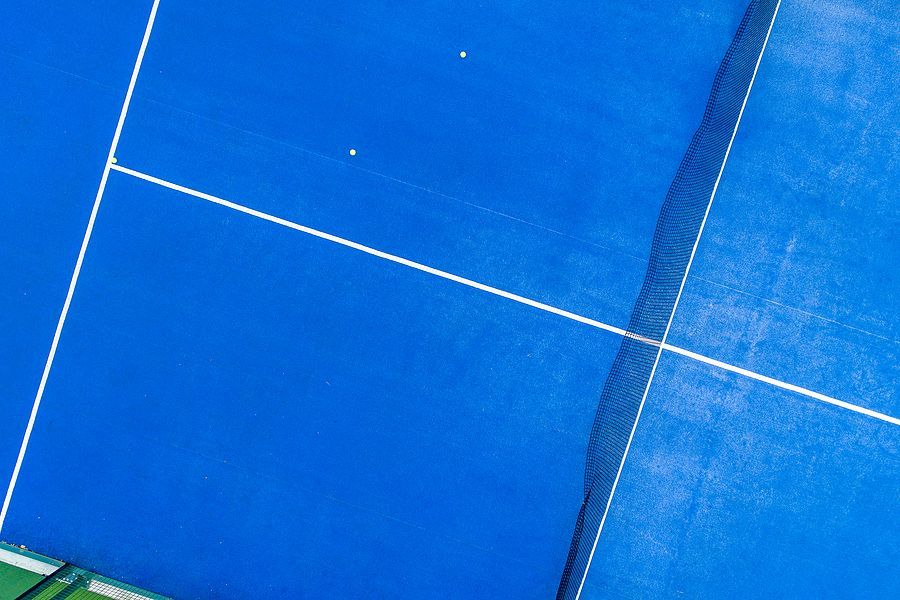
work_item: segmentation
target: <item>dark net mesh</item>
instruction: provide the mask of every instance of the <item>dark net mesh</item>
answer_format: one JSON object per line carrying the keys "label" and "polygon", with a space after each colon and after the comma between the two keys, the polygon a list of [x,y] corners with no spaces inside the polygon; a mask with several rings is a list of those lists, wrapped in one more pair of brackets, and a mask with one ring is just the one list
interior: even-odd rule
{"label": "dark net mesh", "polygon": [[574,600],[579,594],[621,463],[660,352],[703,222],[711,204],[714,190],[778,4],[778,0],[754,0],[749,6],[717,72],[701,123],[694,135],[665,198],[655,229],[648,268],[624,338],[602,390],[588,445],[585,475],[584,499],[578,515],[568,556],[557,595],[557,600]]}

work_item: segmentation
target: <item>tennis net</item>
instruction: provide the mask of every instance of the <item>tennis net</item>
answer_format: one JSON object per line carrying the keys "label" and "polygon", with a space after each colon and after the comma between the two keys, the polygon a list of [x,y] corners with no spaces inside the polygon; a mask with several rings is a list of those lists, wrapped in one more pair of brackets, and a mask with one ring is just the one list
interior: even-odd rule
{"label": "tennis net", "polygon": [[746,99],[779,4],[779,0],[754,0],[748,6],[715,76],[704,114],[673,179],[659,214],[652,242],[649,265],[625,335],[603,387],[588,443],[583,497],[557,595],[557,600],[574,600],[579,597],[616,481],[664,342],[694,252]]}

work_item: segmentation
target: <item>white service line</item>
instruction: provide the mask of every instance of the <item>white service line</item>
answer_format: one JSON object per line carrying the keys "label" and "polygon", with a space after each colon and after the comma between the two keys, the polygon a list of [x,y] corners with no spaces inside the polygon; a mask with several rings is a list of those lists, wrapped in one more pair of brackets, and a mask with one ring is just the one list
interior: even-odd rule
{"label": "white service line", "polygon": [[144,56],[156,16],[159,0],[154,0],[123,103],[92,208],[66,296],[51,344],[18,455],[0,513],[0,532],[3,526],[32,432],[63,328],[71,303],[94,226],[101,201],[105,190],[109,174]]}
{"label": "white service line", "polygon": [[620,335],[626,335],[626,330],[515,294],[444,271],[337,236],[278,217],[202,192],[118,165],[112,165],[112,169],[175,191],[201,199],[319,238],[436,276],[573,320]]}
{"label": "white service line", "polygon": [[665,330],[652,367],[626,447],[605,508],[575,599],[579,600],[599,541],[600,536],[628,454],[662,352],[669,332],[704,229],[710,211],[735,138],[764,53],[780,6],[780,0],[778,0],[765,38],[755,65],[754,70],[722,162],[695,241]]}
{"label": "white service line", "polygon": [[14,552],[0,546],[0,563],[7,564],[39,575],[48,576],[56,572],[64,564],[57,561],[51,562],[32,557],[25,554]]}
{"label": "white service line", "polygon": [[388,253],[278,217],[268,214],[228,200],[125,167],[115,163],[111,169],[142,180],[261,219],[335,243],[427,273],[569,319],[670,351],[719,368],[855,412],[891,423],[900,425],[899,419],[827,396],[823,394],[741,368],[667,343],[662,344],[658,341],[634,334],[621,328],[481,283]]}
{"label": "white service line", "polygon": [[848,410],[896,425],[900,425],[900,419],[866,408],[856,405],[804,388],[757,373],[678,347],[668,344],[663,344],[664,349],[683,356],[762,382],[790,391]]}

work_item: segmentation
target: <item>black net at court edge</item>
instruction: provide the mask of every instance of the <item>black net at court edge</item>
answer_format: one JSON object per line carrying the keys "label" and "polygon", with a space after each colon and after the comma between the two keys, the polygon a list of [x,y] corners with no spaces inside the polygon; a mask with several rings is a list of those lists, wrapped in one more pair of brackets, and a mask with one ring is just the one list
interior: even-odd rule
{"label": "black net at court edge", "polygon": [[613,487],[666,333],[706,214],[760,56],[778,5],[778,0],[754,0],[749,5],[716,74],[701,123],[694,135],[665,198],[655,229],[648,268],[624,338],[602,390],[588,445],[585,475],[584,495],[557,595],[557,600],[573,600],[579,596]]}

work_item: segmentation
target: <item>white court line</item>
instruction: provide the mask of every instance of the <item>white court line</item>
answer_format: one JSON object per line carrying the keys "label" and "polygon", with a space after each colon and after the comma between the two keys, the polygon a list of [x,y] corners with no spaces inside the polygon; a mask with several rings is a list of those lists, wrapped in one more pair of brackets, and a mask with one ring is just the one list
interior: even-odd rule
{"label": "white court line", "polygon": [[738,374],[858,413],[900,426],[900,419],[836,399],[817,392],[763,375],[666,343],[665,344],[628,332],[621,328],[611,325],[478,282],[388,253],[278,217],[262,212],[234,202],[116,164],[111,169],[147,182],[203,200],[350,248],[501,297],[600,329],[631,338],[693,359]]}
{"label": "white court line", "polygon": [[663,344],[664,349],[683,356],[762,382],[790,391],[795,392],[826,403],[896,425],[900,425],[900,419],[869,409],[856,405],[804,388],[763,375],[678,347],[667,344]]}
{"label": "white court line", "polygon": [[86,229],[58,322],[54,334],[18,455],[0,513],[0,532],[3,526],[31,435],[58,345],[61,334],[71,303],[98,212],[127,113],[156,16],[159,0],[154,0],[120,113]]}
{"label": "white court line", "polygon": [[[134,177],[338,244],[387,260],[597,328],[641,341],[658,347],[658,351],[621,464],[614,483],[576,598],[580,597],[590,564],[629,449],[662,351],[667,350],[701,362],[864,415],[900,426],[900,419],[845,402],[674,346],[665,342],[720,180],[745,106],[762,57],[761,52],[736,125],[722,164],[671,314],[661,342],[640,337],[623,329],[471,280],[286,220],[201,192],[117,165],[112,163],[160,1],[154,0],[150,15],[123,105],[79,254],[51,346],[13,473],[0,514],[1,531],[31,434],[67,314],[69,309],[110,171],[115,170]],[[762,49],[764,52],[780,4],[779,0]]]}
{"label": "white court line", "polygon": [[605,508],[575,599],[579,600],[599,541],[600,536],[628,454],[658,363],[675,315],[694,258],[726,164],[735,138],[764,53],[782,0],[778,0],[769,27],[754,68],[752,76],[718,174],[703,218],[686,267],[678,293],[674,302],[672,310],[652,367],[626,447]]}
{"label": "white court line", "polygon": [[[402,257],[378,250],[347,239],[318,230],[278,217],[202,192],[115,164],[110,167],[115,170],[160,186],[220,205],[294,230],[344,246],[439,277],[486,292],[604,330],[625,336],[626,330],[515,294],[410,260]],[[637,337],[632,334],[627,334],[631,337]]]}

